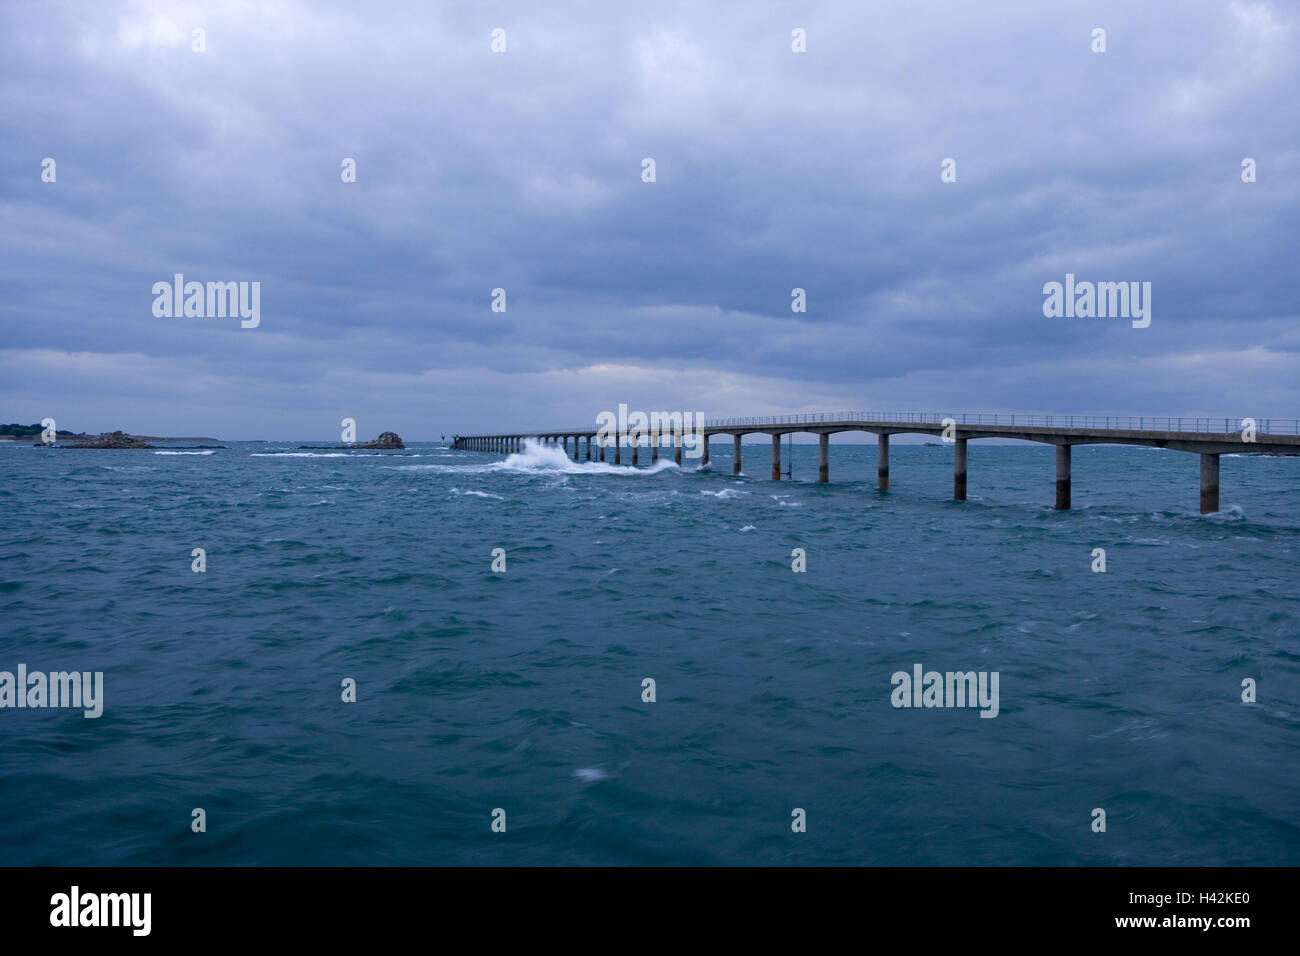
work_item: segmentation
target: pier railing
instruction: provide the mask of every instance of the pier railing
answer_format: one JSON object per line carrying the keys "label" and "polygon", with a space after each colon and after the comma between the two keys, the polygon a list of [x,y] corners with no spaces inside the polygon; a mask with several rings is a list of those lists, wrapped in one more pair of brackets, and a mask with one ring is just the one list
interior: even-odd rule
{"label": "pier railing", "polygon": [[[844,422],[877,422],[939,424],[950,417],[959,425],[980,425],[1027,426],[1227,434],[1241,431],[1243,418],[1143,416],[1073,415],[1054,415],[1011,413],[940,413],[847,411],[708,420],[705,427],[733,427]],[[1277,419],[1255,419],[1256,431],[1261,434],[1281,434],[1300,435],[1300,419]]]}

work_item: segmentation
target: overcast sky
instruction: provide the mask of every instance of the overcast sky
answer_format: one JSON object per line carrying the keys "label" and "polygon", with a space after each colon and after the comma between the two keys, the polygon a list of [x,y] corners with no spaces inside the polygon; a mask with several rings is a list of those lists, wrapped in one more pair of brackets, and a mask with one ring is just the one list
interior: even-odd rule
{"label": "overcast sky", "polygon": [[[716,417],[830,410],[1000,411],[1300,417],[1300,136],[1300,4],[1228,0],[1137,2],[540,3],[43,2],[0,6],[0,423],[55,417],[60,428],[245,438],[338,438],[340,418],[356,418],[360,439],[391,429],[414,441],[449,434],[591,424],[602,409],[697,410]],[[187,280],[261,282],[260,326],[241,329],[238,319],[155,317],[152,285],[181,272]],[[1151,282],[1151,326],[1136,330],[1127,319],[1045,318],[1043,283],[1082,280]],[[807,312],[791,312],[793,288],[806,289]],[[1257,182],[1242,183],[1244,158],[1257,161]],[[505,288],[507,311],[492,312],[492,289]],[[943,159],[955,159],[957,182],[941,182]],[[356,159],[357,182],[340,179],[345,157]],[[792,52],[793,29],[805,29],[807,53]],[[56,160],[56,182],[41,181],[44,158]],[[644,158],[655,159],[656,182],[641,181]],[[1092,52],[1096,27],[1106,29],[1106,52]],[[495,28],[505,30],[506,52],[492,52]]]}

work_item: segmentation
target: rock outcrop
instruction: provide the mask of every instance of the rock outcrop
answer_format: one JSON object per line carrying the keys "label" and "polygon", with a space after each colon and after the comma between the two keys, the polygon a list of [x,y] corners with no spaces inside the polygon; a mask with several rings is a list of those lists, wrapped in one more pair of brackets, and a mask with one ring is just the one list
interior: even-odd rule
{"label": "rock outcrop", "polygon": [[128,448],[150,449],[154,446],[119,430],[109,433],[104,433],[90,441],[73,444],[66,447],[77,448],[110,449]]}
{"label": "rock outcrop", "polygon": [[324,450],[341,451],[362,449],[369,450],[396,450],[405,448],[403,441],[395,432],[387,431],[380,434],[378,439],[368,442],[348,445],[326,446],[315,446],[303,445],[297,447],[302,450]]}
{"label": "rock outcrop", "polygon": [[395,432],[387,431],[381,433],[377,440],[351,446],[350,447],[365,449],[404,449],[405,447],[401,438]]}

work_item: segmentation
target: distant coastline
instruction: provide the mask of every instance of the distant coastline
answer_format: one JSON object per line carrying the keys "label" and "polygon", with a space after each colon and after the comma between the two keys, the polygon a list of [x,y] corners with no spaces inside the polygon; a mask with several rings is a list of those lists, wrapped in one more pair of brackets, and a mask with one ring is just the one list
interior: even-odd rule
{"label": "distant coastline", "polygon": [[[0,426],[0,442],[40,442],[44,429],[40,424],[23,425],[13,423]],[[174,443],[181,442],[204,443],[216,443],[221,439],[210,437],[172,437],[141,435],[127,432],[138,442]],[[77,442],[95,441],[114,432],[96,433],[74,432],[60,429],[55,432],[56,442],[70,441]]]}

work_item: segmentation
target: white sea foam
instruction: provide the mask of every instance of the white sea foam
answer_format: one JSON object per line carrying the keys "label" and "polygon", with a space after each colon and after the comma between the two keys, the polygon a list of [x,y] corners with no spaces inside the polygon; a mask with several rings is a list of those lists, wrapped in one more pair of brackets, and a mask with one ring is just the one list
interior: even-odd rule
{"label": "white sea foam", "polygon": [[714,491],[704,490],[700,492],[701,494],[716,497],[720,499],[727,499],[736,497],[749,492],[742,492],[733,488],[725,488],[718,491]]}
{"label": "white sea foam", "polygon": [[585,783],[591,783],[607,779],[607,774],[598,768],[587,767],[578,769],[573,772],[573,776],[578,778]]}
{"label": "white sea foam", "polygon": [[193,450],[171,451],[163,450],[154,452],[155,455],[197,455],[201,456],[212,455],[215,451],[210,450]]}
{"label": "white sea foam", "polygon": [[[522,451],[510,454],[502,461],[492,463],[484,467],[486,471],[525,473],[529,474],[550,473],[585,475],[649,475],[672,469],[677,470],[678,466],[669,457],[662,457],[656,462],[645,467],[634,467],[630,465],[617,465],[596,461],[575,461],[559,446],[544,445],[526,438]],[[630,456],[630,449],[624,449],[623,456]],[[612,450],[607,449],[607,458],[612,454]],[[642,453],[649,455],[648,449]]]}
{"label": "white sea foam", "polygon": [[474,496],[499,500],[505,500],[501,496],[474,490],[461,490],[454,487],[450,489],[450,493],[454,494],[463,495]]}
{"label": "white sea foam", "polygon": [[336,453],[290,452],[276,452],[274,453],[251,453],[249,457],[274,457],[297,458],[343,458],[354,457],[348,454],[340,452]]}

